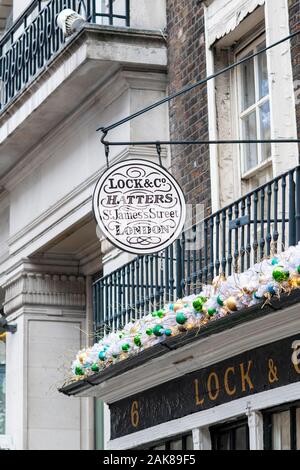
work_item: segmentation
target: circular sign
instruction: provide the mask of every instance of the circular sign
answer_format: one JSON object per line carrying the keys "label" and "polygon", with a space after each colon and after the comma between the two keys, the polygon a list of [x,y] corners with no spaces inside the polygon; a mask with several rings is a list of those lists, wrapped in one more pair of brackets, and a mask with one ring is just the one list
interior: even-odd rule
{"label": "circular sign", "polygon": [[169,172],[157,164],[143,160],[132,160],[118,163],[107,170],[100,178],[95,189],[93,199],[93,206],[95,217],[100,228],[108,239],[116,246],[125,251],[136,254],[151,254],[162,250],[170,245],[180,234],[184,226],[186,215],[186,208],[184,196],[180,187]]}

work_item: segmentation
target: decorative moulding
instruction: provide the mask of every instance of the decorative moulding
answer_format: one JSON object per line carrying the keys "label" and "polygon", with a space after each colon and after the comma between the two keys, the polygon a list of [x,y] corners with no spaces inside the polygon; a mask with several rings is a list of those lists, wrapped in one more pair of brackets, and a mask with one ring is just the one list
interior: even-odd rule
{"label": "decorative moulding", "polygon": [[4,314],[9,315],[22,307],[30,305],[37,305],[51,307],[59,307],[63,309],[70,308],[75,310],[84,308],[86,303],[85,288],[85,278],[80,276],[61,274],[54,274],[27,272],[23,272],[3,286],[5,291]]}

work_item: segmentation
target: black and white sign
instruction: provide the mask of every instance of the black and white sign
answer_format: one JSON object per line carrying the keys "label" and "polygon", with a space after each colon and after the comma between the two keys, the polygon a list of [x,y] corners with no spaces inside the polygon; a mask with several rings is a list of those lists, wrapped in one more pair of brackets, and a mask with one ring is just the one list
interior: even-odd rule
{"label": "black and white sign", "polygon": [[148,254],[160,251],[170,245],[180,234],[183,228],[186,216],[186,209],[184,196],[180,187],[170,173],[160,166],[152,162],[143,160],[132,160],[118,163],[107,170],[101,177],[96,186],[93,198],[93,206],[95,217],[100,228],[108,239],[116,246],[125,251],[136,254]]}

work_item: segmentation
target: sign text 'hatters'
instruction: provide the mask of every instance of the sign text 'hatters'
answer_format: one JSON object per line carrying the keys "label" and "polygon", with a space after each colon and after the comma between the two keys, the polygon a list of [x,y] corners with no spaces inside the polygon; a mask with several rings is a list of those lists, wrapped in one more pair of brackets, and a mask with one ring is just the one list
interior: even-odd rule
{"label": "sign text 'hatters'", "polygon": [[186,211],[184,197],[180,188],[172,176],[163,168],[151,162],[140,160],[117,163],[103,174],[98,182],[95,190],[93,202],[95,216],[101,229],[110,241],[120,248],[131,253],[144,254],[157,252],[167,247],[179,236],[184,224]]}

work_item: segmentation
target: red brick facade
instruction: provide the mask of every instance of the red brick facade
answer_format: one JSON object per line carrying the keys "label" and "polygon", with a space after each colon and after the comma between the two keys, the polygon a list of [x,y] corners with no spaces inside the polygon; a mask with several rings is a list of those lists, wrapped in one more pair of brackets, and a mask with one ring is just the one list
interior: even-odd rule
{"label": "red brick facade", "polygon": [[[167,0],[168,22],[169,60],[169,92],[171,93],[206,76],[205,31],[203,8],[200,0]],[[211,202],[210,167],[208,146],[192,145],[188,146],[172,146],[172,171],[183,189],[188,203],[199,204],[204,202],[207,214],[210,210]],[[206,85],[173,100],[170,104],[170,131],[172,140],[197,140],[208,139],[208,114]]]}

